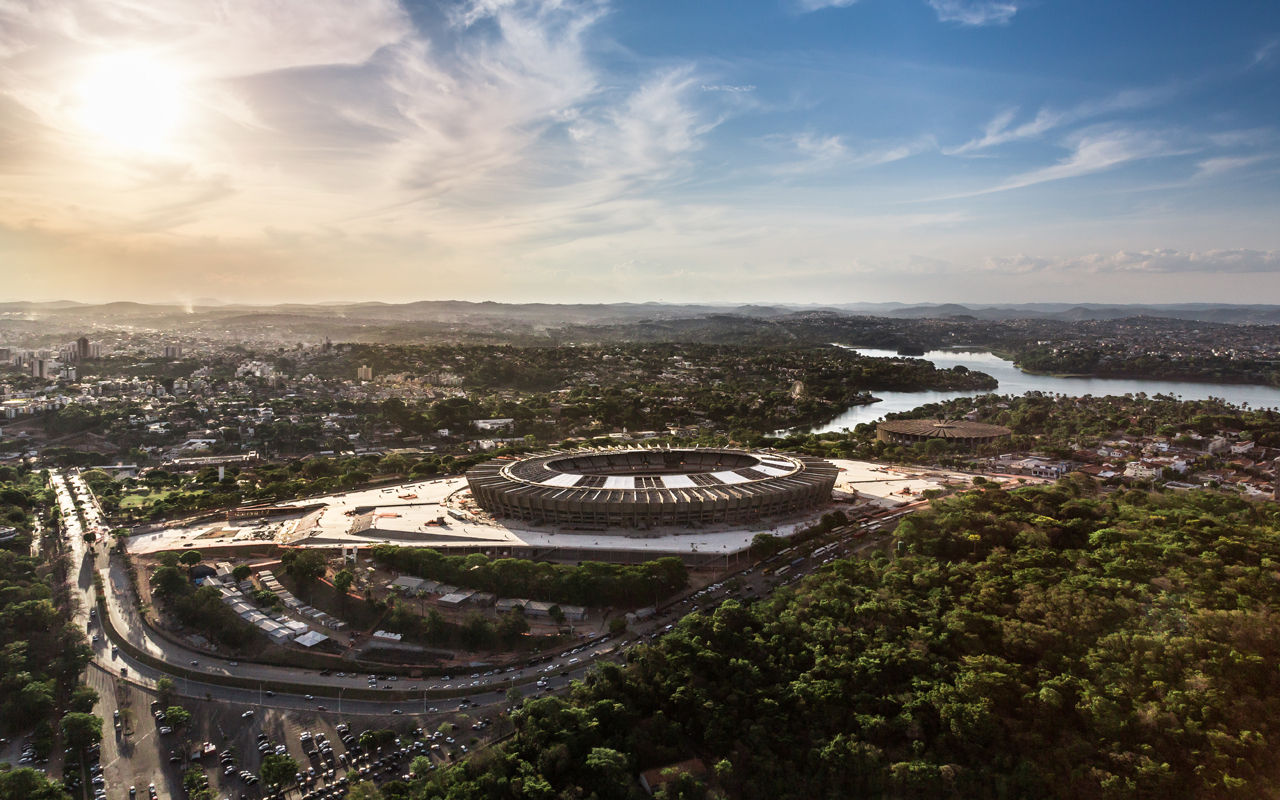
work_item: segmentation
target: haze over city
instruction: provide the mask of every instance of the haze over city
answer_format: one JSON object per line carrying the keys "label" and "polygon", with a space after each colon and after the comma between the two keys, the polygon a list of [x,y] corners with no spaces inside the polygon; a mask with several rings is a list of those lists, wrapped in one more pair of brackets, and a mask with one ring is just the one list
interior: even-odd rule
{"label": "haze over city", "polygon": [[634,300],[755,302],[946,301],[1280,302],[1280,8],[1269,2],[1148,4],[1009,0],[776,0],[749,3],[316,0],[305,3],[68,1],[0,4],[0,257],[6,267],[5,300],[281,301],[452,299],[565,302]]}

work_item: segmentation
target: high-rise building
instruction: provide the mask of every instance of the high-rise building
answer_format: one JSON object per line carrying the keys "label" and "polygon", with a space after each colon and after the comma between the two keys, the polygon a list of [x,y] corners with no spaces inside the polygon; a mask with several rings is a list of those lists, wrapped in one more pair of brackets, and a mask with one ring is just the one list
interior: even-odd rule
{"label": "high-rise building", "polygon": [[87,337],[83,336],[76,340],[76,359],[79,361],[87,360],[91,354],[90,343]]}
{"label": "high-rise building", "polygon": [[358,368],[357,375],[358,380],[363,381],[373,381],[373,372],[372,368],[366,365],[362,365]]}
{"label": "high-rise building", "polygon": [[164,358],[169,359],[178,359],[182,357],[182,349],[181,345],[166,345],[164,348]]}

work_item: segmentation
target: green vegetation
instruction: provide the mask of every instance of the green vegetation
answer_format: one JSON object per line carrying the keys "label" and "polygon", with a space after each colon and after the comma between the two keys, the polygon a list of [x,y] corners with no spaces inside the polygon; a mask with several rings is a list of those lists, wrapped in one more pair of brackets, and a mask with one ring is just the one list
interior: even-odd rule
{"label": "green vegetation", "polygon": [[71,800],[69,796],[61,784],[50,780],[42,773],[30,768],[7,769],[7,764],[0,767],[0,800]]}
{"label": "green vegetation", "polygon": [[513,740],[460,766],[414,781],[414,798],[641,797],[635,773],[696,756],[711,770],[704,787],[683,778],[682,796],[699,796],[704,789],[740,798],[878,797],[1212,798],[1271,796],[1280,788],[1270,744],[1280,735],[1280,678],[1277,663],[1280,545],[1280,510],[1208,493],[1099,495],[1090,480],[1074,477],[1054,486],[1008,491],[988,487],[935,503],[933,510],[905,519],[898,533],[908,553],[899,559],[839,560],[797,586],[749,608],[731,600],[711,614],[689,616],[658,644],[635,651],[628,667],[603,666],[566,702],[556,698],[527,701],[516,715]]}
{"label": "green vegetation", "polygon": [[40,515],[48,523],[52,518],[46,510],[54,506],[52,490],[45,489],[45,474],[11,466],[0,466],[0,527],[15,527],[22,535],[3,547],[24,552],[28,549],[35,519]]}
{"label": "green vegetation", "polygon": [[[0,549],[0,734],[8,735],[34,729],[33,741],[39,754],[47,754],[52,742],[57,710],[67,708],[80,709],[86,696],[77,688],[79,674],[90,658],[84,630],[69,621],[69,599],[63,582],[68,566],[66,558],[53,547],[40,559],[29,557],[29,536],[20,536]],[[9,509],[6,519],[0,523],[28,530],[34,515],[43,514],[47,494],[35,475],[0,466],[0,507]]]}
{"label": "green vegetation", "polygon": [[372,550],[375,559],[388,568],[422,578],[491,592],[500,597],[523,598],[578,605],[623,607],[649,604],[687,586],[687,571],[679,558],[669,557],[634,565],[587,562],[574,566],[512,558],[492,560],[482,554],[447,556],[434,549],[377,545]]}
{"label": "green vegetation", "polygon": [[438,611],[432,609],[424,616],[415,613],[409,603],[402,601],[393,601],[381,623],[384,628],[405,635],[409,639],[440,647],[455,647],[474,652],[499,648],[514,649],[534,647],[539,644],[538,638],[525,638],[531,627],[520,611],[512,611],[499,615],[496,622],[478,611],[469,612],[461,623],[448,622]]}
{"label": "green vegetation", "polygon": [[161,563],[151,574],[152,597],[161,602],[162,608],[172,614],[182,624],[232,648],[243,647],[257,635],[255,628],[242,620],[222,601],[220,591],[210,586],[196,588],[179,565],[184,557],[196,551],[187,551],[186,553],[166,552],[159,555]]}
{"label": "green vegetation", "polygon": [[64,738],[67,746],[75,750],[80,750],[100,742],[102,737],[102,719],[92,713],[70,712],[62,718],[61,725]]}
{"label": "green vegetation", "polygon": [[291,757],[272,753],[264,757],[260,766],[259,777],[263,784],[270,787],[286,786],[292,784],[299,767],[298,762]]}
{"label": "green vegetation", "polygon": [[183,774],[183,786],[187,794],[188,800],[216,800],[216,796],[209,784],[208,778],[204,770],[198,767],[193,767]]}

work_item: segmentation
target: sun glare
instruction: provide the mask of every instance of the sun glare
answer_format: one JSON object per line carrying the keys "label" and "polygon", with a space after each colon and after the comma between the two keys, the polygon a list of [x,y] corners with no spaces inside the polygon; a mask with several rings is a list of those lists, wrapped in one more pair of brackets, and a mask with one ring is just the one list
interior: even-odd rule
{"label": "sun glare", "polygon": [[81,125],[103,143],[121,149],[154,153],[163,152],[171,146],[183,115],[183,93],[180,78],[172,66],[144,54],[122,54],[103,59],[91,67],[77,88],[76,114]]}

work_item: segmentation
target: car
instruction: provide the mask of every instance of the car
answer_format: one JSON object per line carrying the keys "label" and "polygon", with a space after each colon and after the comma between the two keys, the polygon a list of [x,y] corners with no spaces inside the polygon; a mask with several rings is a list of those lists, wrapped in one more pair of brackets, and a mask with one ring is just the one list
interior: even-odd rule
{"label": "car", "polygon": [[181,759],[174,750],[169,750],[169,761],[172,763],[177,763],[181,761]]}
{"label": "car", "polygon": [[399,715],[403,713],[400,709],[393,709],[392,712],[393,715]]}
{"label": "car", "polygon": [[191,666],[198,666],[199,663],[198,660],[193,659],[189,662]]}
{"label": "car", "polygon": [[314,700],[314,699],[313,695],[309,694],[305,694],[307,695],[304,695],[304,699],[308,701]]}
{"label": "car", "polygon": [[228,665],[232,667],[238,667],[240,662],[232,660],[234,661],[228,661]]}
{"label": "car", "polygon": [[327,711],[327,707],[324,705],[317,705],[317,707],[316,707],[318,711]]}
{"label": "car", "polygon": [[268,697],[274,697],[275,693],[271,690],[266,690],[264,694]]}
{"label": "car", "polygon": [[253,709],[249,709],[242,713],[241,718],[247,719],[253,717],[255,713]]}
{"label": "car", "polygon": [[132,799],[137,797],[137,791],[135,786],[129,786],[129,797]]}
{"label": "car", "polygon": [[172,727],[166,725],[159,727],[158,732],[162,735],[167,735],[173,733]]}

